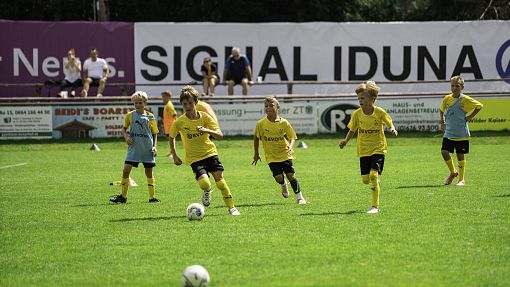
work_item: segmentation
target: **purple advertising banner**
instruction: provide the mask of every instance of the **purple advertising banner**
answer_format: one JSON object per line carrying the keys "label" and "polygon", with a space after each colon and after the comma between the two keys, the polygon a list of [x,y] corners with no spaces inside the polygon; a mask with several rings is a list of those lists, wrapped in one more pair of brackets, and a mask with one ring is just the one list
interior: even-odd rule
{"label": "purple advertising banner", "polygon": [[[122,83],[134,83],[134,24],[122,22],[51,22],[29,21],[10,21],[0,20],[0,93],[0,97],[31,97],[40,96],[45,97],[57,95],[60,88],[42,85],[47,80],[61,81],[64,77],[63,70],[64,60],[67,56],[67,51],[74,48],[76,52],[76,57],[80,59],[82,65],[89,56],[91,48],[97,48],[100,57],[106,60],[110,68],[110,74],[104,94],[106,96],[120,96],[127,86],[126,94],[131,94],[134,89],[133,85],[118,85]],[[97,92],[97,87],[90,87],[89,96],[95,96]],[[39,91],[34,84],[41,84]],[[81,93],[81,87],[76,93]]]}

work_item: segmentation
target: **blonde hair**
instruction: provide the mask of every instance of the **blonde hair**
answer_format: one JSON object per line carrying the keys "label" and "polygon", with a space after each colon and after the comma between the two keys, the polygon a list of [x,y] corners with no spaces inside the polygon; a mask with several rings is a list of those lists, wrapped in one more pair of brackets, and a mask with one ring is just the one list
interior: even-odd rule
{"label": "blonde hair", "polygon": [[377,97],[380,90],[380,87],[374,82],[376,81],[367,81],[359,84],[355,90],[356,94],[359,94],[363,92],[367,92],[365,93],[370,97]]}
{"label": "blonde hair", "polygon": [[200,93],[193,87],[188,85],[188,86],[183,87],[180,94],[180,98],[179,99],[181,104],[184,100],[192,100],[196,103],[194,104],[198,103],[198,99],[200,95]]}
{"label": "blonde hair", "polygon": [[274,96],[267,96],[269,97],[265,97],[264,102],[265,103],[271,103],[269,104],[275,103],[277,108],[278,108],[279,110],[280,106],[278,99]]}
{"label": "blonde hair", "polygon": [[450,79],[450,82],[457,82],[463,86],[464,84],[464,80],[461,76],[457,75],[459,76],[455,76]]}
{"label": "blonde hair", "polygon": [[135,102],[137,100],[141,100],[146,103],[147,101],[148,103],[148,97],[146,93],[142,91],[136,91],[136,92],[132,94],[131,98],[131,102]]}

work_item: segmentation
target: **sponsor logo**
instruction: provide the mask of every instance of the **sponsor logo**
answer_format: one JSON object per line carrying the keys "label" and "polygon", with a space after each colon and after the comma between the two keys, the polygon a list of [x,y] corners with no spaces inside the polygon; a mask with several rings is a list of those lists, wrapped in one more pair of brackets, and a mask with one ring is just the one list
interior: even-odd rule
{"label": "sponsor logo", "polygon": [[509,85],[510,83],[510,59],[509,61],[508,59],[506,63],[503,63],[503,57],[506,51],[509,51],[507,54],[510,54],[510,49],[508,49],[510,46],[510,39],[503,43],[502,45],[498,50],[495,61],[496,68],[498,73],[501,78],[506,78],[505,83],[506,81]]}
{"label": "sponsor logo", "polygon": [[351,118],[352,113],[360,107],[350,104],[338,104],[329,107],[322,113],[321,117],[321,121],[322,125],[332,132],[336,132],[341,131],[347,129],[347,126]]}

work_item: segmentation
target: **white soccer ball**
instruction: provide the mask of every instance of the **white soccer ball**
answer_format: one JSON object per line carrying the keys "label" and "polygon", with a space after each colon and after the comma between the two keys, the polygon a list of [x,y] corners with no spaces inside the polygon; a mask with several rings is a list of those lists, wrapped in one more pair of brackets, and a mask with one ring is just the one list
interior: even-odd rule
{"label": "white soccer ball", "polygon": [[207,287],[210,280],[210,277],[208,271],[203,267],[199,265],[193,265],[188,267],[187,267],[182,274],[182,286],[185,287]]}
{"label": "white soccer ball", "polygon": [[204,206],[198,203],[191,203],[187,208],[187,218],[190,220],[201,220],[205,215],[205,210]]}

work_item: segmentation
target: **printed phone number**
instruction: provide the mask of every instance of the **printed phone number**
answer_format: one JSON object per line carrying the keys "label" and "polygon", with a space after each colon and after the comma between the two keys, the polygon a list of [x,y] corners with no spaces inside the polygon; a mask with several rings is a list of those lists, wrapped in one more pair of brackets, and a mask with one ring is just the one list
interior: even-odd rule
{"label": "printed phone number", "polygon": [[433,131],[431,132],[439,131],[440,128],[439,125],[419,125],[407,126],[401,125],[403,126],[396,126],[396,129],[399,131]]}
{"label": "printed phone number", "polygon": [[27,110],[19,110],[11,111],[13,110],[9,110],[7,111],[0,111],[0,115],[50,115],[50,110]]}

